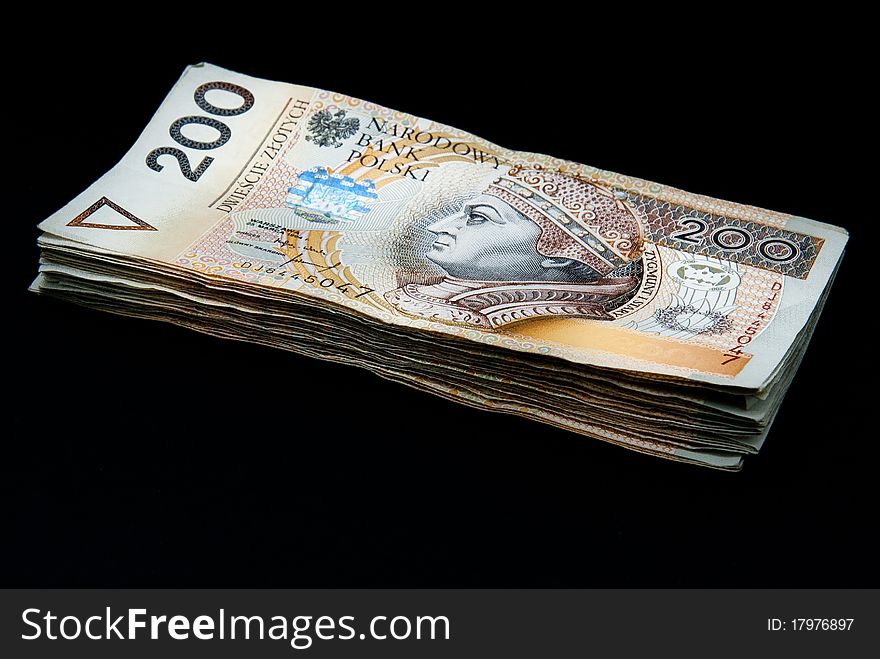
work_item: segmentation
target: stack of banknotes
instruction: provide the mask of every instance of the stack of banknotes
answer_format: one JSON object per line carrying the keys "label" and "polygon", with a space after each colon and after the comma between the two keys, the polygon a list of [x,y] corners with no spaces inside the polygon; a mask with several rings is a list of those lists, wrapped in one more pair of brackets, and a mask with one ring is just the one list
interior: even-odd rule
{"label": "stack of banknotes", "polygon": [[[40,225],[41,260],[33,291],[119,314],[168,321],[203,332],[362,367],[382,376],[471,406],[518,415],[649,454],[725,470],[739,470],[746,455],[758,452],[803,356],[844,251],[846,231],[806,219],[703,196],[549,156],[507,150],[458,129],[338,93],[254,78],[206,64],[188,67],[131,150],[112,170]],[[541,437],[525,420],[522,431]]]}

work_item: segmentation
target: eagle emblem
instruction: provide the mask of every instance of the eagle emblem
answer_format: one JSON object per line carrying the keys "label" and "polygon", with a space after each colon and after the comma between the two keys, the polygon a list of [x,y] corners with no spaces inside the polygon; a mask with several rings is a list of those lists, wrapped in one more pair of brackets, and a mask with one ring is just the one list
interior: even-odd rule
{"label": "eagle emblem", "polygon": [[323,109],[314,113],[310,119],[307,126],[308,133],[306,137],[306,141],[311,141],[319,147],[331,146],[337,148],[343,145],[343,140],[354,135],[360,125],[360,120],[353,117],[346,118],[346,111],[341,109],[333,113],[329,110]]}

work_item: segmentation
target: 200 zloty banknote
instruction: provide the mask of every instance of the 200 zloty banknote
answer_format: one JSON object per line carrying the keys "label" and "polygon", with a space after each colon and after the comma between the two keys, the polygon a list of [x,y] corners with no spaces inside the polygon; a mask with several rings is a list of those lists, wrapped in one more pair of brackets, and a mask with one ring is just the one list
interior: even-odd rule
{"label": "200 zloty banknote", "polygon": [[205,279],[275,289],[390,323],[563,360],[756,392],[766,387],[820,299],[841,256],[848,235],[842,229],[801,218],[711,198],[549,156],[511,151],[451,127],[333,92],[253,78],[205,64],[188,68],[130,151],[116,167],[40,225],[45,244],[74,244],[197,275]]}

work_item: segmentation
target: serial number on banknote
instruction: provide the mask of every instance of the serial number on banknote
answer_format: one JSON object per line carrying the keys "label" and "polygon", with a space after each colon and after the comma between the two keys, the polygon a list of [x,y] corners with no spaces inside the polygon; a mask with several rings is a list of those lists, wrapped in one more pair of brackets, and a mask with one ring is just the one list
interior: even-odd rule
{"label": "serial number on banknote", "polygon": [[375,288],[361,284],[355,284],[337,279],[329,271],[342,265],[338,263],[317,269],[315,274],[302,275],[286,268],[291,264],[309,264],[298,255],[277,266],[266,266],[260,263],[254,263],[250,261],[237,261],[232,264],[234,268],[259,274],[283,276],[293,281],[301,281],[307,284],[326,289],[334,288],[354,299],[375,292]]}
{"label": "serial number on banknote", "polygon": [[741,358],[744,354],[743,347],[752,341],[753,337],[758,334],[762,327],[766,325],[768,315],[777,303],[782,286],[781,282],[774,282],[770,292],[761,308],[762,309],[737,339],[737,344],[728,350],[722,355],[727,359],[721,363],[725,365],[736,360]]}

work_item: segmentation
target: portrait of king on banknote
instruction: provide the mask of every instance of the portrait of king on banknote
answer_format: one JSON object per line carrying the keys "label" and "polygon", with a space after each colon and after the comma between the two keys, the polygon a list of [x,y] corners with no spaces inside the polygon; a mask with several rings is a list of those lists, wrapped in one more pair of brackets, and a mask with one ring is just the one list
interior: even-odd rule
{"label": "portrait of king on banknote", "polygon": [[463,202],[460,208],[426,227],[435,237],[425,257],[448,274],[442,281],[432,285],[409,283],[384,295],[396,309],[417,316],[493,329],[532,316],[577,316],[595,319],[612,319],[608,312],[628,302],[641,284],[643,229],[635,211],[608,189],[573,175],[538,169],[511,168],[506,174],[493,178],[485,188]]}

